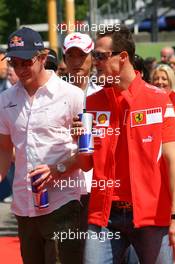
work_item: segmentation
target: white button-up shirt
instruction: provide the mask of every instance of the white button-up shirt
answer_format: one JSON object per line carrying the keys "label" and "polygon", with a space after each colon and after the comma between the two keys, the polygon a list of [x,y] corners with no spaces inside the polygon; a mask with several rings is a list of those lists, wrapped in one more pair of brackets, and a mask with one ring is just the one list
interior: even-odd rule
{"label": "white button-up shirt", "polygon": [[57,209],[71,200],[79,199],[81,191],[79,180],[83,176],[79,169],[67,176],[74,182],[69,186],[64,186],[61,190],[58,185],[47,188],[49,197],[49,207],[43,210],[39,210],[34,207],[33,197],[31,187],[31,179],[27,177],[27,173],[32,170],[34,166],[41,164],[54,164],[62,161],[68,158],[76,151],[77,147],[73,140],[69,130],[71,126],[73,117],[82,111],[84,94],[80,89],[58,78],[53,71],[47,83],[38,89],[31,105],[29,95],[20,82],[0,95],[0,134],[10,135],[16,151],[15,174],[13,185],[13,195],[12,210],[16,215],[25,216],[35,216],[47,214]]}

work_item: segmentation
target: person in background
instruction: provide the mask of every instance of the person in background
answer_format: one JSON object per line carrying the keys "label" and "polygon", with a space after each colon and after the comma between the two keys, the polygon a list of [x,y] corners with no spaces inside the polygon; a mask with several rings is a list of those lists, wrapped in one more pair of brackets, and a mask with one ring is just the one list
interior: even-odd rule
{"label": "person in background", "polygon": [[68,81],[72,83],[82,89],[86,94],[88,96],[100,90],[101,90],[101,86],[95,84],[90,77],[91,76],[92,64],[92,57],[91,53],[94,48],[94,43],[90,37],[89,35],[77,32],[76,33],[72,33],[67,35],[64,41],[63,46],[63,51],[65,63],[67,67]]}
{"label": "person in background", "polygon": [[65,62],[63,57],[58,65],[57,73],[59,77],[66,81],[67,81],[68,77],[67,75],[68,75],[67,71],[67,67],[65,63]]}
{"label": "person in background", "polygon": [[[14,176],[15,166],[14,162],[15,164],[15,152],[14,150],[14,154],[12,159],[10,168],[8,172],[7,177],[3,180],[5,181],[7,180],[9,184],[10,190],[9,195],[3,199],[3,202],[7,203],[11,203],[12,201],[12,187]],[[7,79],[12,86],[16,84],[16,83],[19,79],[15,72],[14,68],[8,64],[7,75]],[[0,187],[0,191],[1,189],[3,187]],[[2,182],[0,185],[3,184]]]}
{"label": "person in background", "polygon": [[172,55],[169,61],[169,64],[172,69],[173,69],[173,70],[175,74],[175,55]]}
{"label": "person in background", "polygon": [[135,53],[134,62],[134,69],[139,71],[141,75],[142,79],[148,82],[149,80],[149,73],[146,67],[145,68],[145,63],[143,58],[140,56],[136,54]]}
{"label": "person in background", "polygon": [[174,51],[173,47],[171,47],[167,46],[167,47],[162,48],[160,52],[160,56],[161,58],[160,63],[165,64],[169,64],[169,61],[172,56],[175,55],[175,51]]}
{"label": "person in background", "polygon": [[9,88],[10,88],[11,85],[7,79],[7,74],[8,64],[7,59],[3,60],[2,59],[5,55],[5,51],[2,49],[0,49],[0,93],[4,91]]}
{"label": "person in background", "polygon": [[152,71],[151,78],[151,83],[156,86],[162,89],[166,89],[164,90],[168,93],[171,100],[175,108],[175,75],[173,69],[169,66],[164,64],[160,64]]}
{"label": "person in background", "polygon": [[147,57],[146,59],[145,57],[144,64],[146,69],[147,69],[149,76],[148,82],[150,82],[150,75],[152,71],[157,65],[157,59],[154,57]]}
{"label": "person in background", "polygon": [[56,52],[52,49],[47,48],[46,50],[48,51],[47,58],[45,65],[45,69],[52,70],[57,74],[58,61],[58,57]]}
{"label": "person in background", "polygon": [[172,91],[170,90],[175,90],[175,75],[173,69],[168,65],[164,64],[160,64],[154,69],[153,70],[151,74],[151,83],[156,86],[160,88],[164,88],[168,93]]}
{"label": "person in background", "polygon": [[[10,203],[12,200],[12,187],[14,175],[14,163],[12,160],[10,169],[8,171],[7,176],[0,184],[0,201],[2,201],[6,203]],[[10,66],[9,65],[7,59],[2,60],[3,57],[4,59],[5,54],[5,50],[1,49],[0,52],[0,93],[3,92],[8,89],[11,88],[12,83],[10,82],[9,77]],[[11,72],[12,73],[13,69]]]}
{"label": "person in background", "polygon": [[14,68],[12,66],[8,65],[7,74],[7,79],[10,83],[11,85],[15,85],[16,83],[19,79],[15,72]]}
{"label": "person in background", "polygon": [[[97,85],[91,80],[92,60],[92,55],[91,53],[94,48],[94,43],[90,36],[86,34],[78,33],[74,33],[68,34],[64,41],[63,46],[64,61],[65,61],[67,71],[68,81],[77,86],[84,92],[84,99],[86,102],[86,97],[102,89],[102,87]],[[92,179],[93,169],[92,169],[87,172],[84,172],[86,188],[88,193],[82,193],[81,200],[82,206],[80,224],[81,222],[81,231],[87,232],[87,217],[89,198],[91,190],[91,183]],[[84,241],[82,241],[82,252],[84,245]]]}

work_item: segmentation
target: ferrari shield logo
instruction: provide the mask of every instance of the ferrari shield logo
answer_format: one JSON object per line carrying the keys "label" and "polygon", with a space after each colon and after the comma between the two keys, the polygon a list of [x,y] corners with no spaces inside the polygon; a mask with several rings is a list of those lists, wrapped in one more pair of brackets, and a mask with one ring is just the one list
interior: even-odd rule
{"label": "ferrari shield logo", "polygon": [[134,117],[134,118],[136,122],[137,123],[141,123],[143,121],[144,115],[143,113],[136,113]]}
{"label": "ferrari shield logo", "polygon": [[141,126],[145,125],[149,125],[158,123],[162,123],[162,108],[160,107],[156,107],[158,108],[153,108],[141,110],[136,111],[132,112],[131,113],[131,127]]}

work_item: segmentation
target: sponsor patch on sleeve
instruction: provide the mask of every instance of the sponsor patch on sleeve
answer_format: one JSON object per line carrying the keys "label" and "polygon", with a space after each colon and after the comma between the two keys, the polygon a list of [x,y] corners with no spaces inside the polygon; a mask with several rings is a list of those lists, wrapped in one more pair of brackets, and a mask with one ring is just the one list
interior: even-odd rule
{"label": "sponsor patch on sleeve", "polygon": [[175,113],[174,108],[172,104],[167,104],[166,110],[164,115],[165,119],[167,117],[175,117]]}
{"label": "sponsor patch on sleeve", "polygon": [[131,117],[131,127],[141,126],[154,124],[158,123],[162,123],[163,122],[162,115],[162,108],[160,107],[156,107],[158,108],[154,108],[141,110],[134,111],[130,113]]}

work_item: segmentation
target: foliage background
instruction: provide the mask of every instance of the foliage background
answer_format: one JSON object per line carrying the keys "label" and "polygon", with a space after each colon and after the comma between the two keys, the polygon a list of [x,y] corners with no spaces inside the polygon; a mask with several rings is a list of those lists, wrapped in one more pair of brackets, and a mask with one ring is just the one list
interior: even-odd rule
{"label": "foliage background", "polygon": [[[0,0],[0,44],[7,43],[7,39],[10,33],[17,29],[17,17],[21,25],[28,24],[47,23],[47,0]],[[164,43],[150,43],[152,44],[144,43],[137,43],[137,52],[144,57],[153,55],[158,57],[160,50]],[[76,6],[75,10],[76,20],[88,20],[89,12],[89,0],[75,0],[75,6]],[[58,12],[58,19],[60,19],[58,23],[61,21],[65,21],[65,0],[57,0]],[[108,2],[116,2],[113,0],[98,0],[98,7],[100,7]],[[164,6],[175,4],[175,0],[164,0]],[[47,33],[41,33],[44,40],[48,39]],[[169,44],[175,46],[174,42]]]}
{"label": "foliage background", "polygon": [[[22,24],[28,24],[47,23],[47,0],[26,0],[28,1],[20,0],[0,0],[0,43],[6,43],[8,37],[10,33],[17,29],[17,17],[19,20],[21,25]],[[75,0],[76,10],[76,19],[81,20],[87,18],[88,12],[88,1],[82,0]],[[61,6],[59,4],[58,14],[61,14],[61,17],[64,22],[65,16],[64,18],[65,11],[64,13],[65,7],[64,9],[65,2],[64,0],[60,0]],[[57,5],[59,1],[57,0]],[[105,1],[100,1],[103,2]]]}

